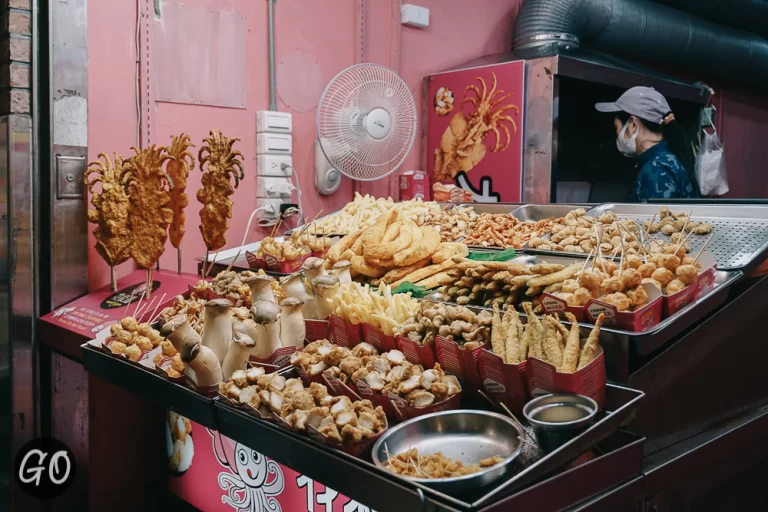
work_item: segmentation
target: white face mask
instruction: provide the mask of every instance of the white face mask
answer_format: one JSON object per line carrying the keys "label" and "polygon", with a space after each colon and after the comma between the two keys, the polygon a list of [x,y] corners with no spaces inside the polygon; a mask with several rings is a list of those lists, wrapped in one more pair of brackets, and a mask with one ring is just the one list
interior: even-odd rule
{"label": "white face mask", "polygon": [[634,157],[638,155],[636,140],[640,130],[635,130],[634,134],[629,138],[625,138],[625,134],[628,128],[630,120],[628,120],[621,129],[616,141],[618,150],[626,157]]}

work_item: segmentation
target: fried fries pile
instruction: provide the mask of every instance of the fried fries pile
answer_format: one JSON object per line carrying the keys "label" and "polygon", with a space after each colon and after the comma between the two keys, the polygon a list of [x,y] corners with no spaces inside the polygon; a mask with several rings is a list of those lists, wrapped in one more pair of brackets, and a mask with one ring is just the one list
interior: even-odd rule
{"label": "fried fries pile", "polygon": [[387,335],[392,335],[397,327],[415,315],[419,308],[419,301],[412,297],[410,293],[400,293],[392,295],[391,291],[392,287],[385,284],[379,286],[377,290],[373,290],[369,285],[360,285],[357,281],[340,286],[338,293],[331,298],[333,309],[335,314],[353,324],[367,323],[381,330]]}
{"label": "fried fries pile", "polygon": [[469,254],[465,245],[456,243],[441,243],[439,231],[430,226],[417,226],[415,222],[403,214],[394,210],[382,215],[372,227],[358,230],[346,236],[332,246],[327,255],[327,265],[331,266],[338,261],[350,260],[353,275],[362,275],[372,279],[374,284],[390,284],[396,287],[406,281],[428,288],[439,286],[444,280],[450,280],[454,274],[451,256]]}
{"label": "fried fries pile", "polygon": [[538,237],[550,231],[561,219],[557,218],[549,218],[535,222],[531,221],[521,222],[511,214],[495,214],[483,213],[479,217],[474,227],[468,234],[464,242],[468,245],[488,247],[520,248],[533,237]]}
{"label": "fried fries pile", "polygon": [[532,357],[551,363],[560,373],[572,373],[586,366],[595,359],[599,345],[600,329],[604,321],[604,314],[600,314],[587,339],[582,346],[580,339],[580,329],[575,317],[570,312],[566,312],[566,316],[571,324],[570,330],[564,326],[556,316],[544,316],[541,320],[534,314],[531,303],[525,302],[523,306],[529,322],[523,325],[516,310],[510,306],[501,317],[498,306],[494,305],[493,312],[491,343],[492,351],[503,359],[505,363],[518,364]]}
{"label": "fried fries pile", "polygon": [[[204,139],[205,144],[200,149],[198,157],[203,175],[201,180],[203,188],[197,191],[196,197],[203,207],[200,211],[200,230],[206,246],[209,251],[217,251],[226,245],[226,232],[229,228],[228,219],[232,218],[232,202],[229,198],[239,186],[240,180],[244,178],[243,156],[241,152],[231,149],[238,138],[229,139],[220,132],[211,131],[209,137]],[[234,185],[230,180],[234,178]]]}
{"label": "fried fries pile", "polygon": [[481,460],[477,463],[465,467],[461,461],[455,461],[438,452],[433,454],[420,456],[417,449],[413,448],[405,452],[393,456],[387,452],[387,469],[395,474],[417,478],[445,478],[469,475],[491,467],[503,462],[503,457],[497,455]]}
{"label": "fried fries pile", "polygon": [[167,150],[172,159],[166,164],[166,170],[174,185],[171,193],[169,207],[173,212],[173,218],[169,228],[169,236],[172,246],[178,249],[181,245],[185,230],[186,217],[184,210],[189,205],[189,199],[185,192],[189,173],[195,166],[195,158],[188,150],[194,146],[191,142],[189,136],[183,133],[179,136],[171,136],[172,141],[171,145]]}
{"label": "fried fries pile", "polygon": [[477,314],[464,306],[453,306],[423,301],[416,315],[409,319],[396,330],[394,334],[405,336],[423,346],[432,343],[437,335],[454,341],[467,350],[479,347],[490,339],[491,333],[491,315],[486,309]]}
{"label": "fried fries pile", "polygon": [[[85,184],[92,196],[91,201],[95,209],[88,211],[88,221],[98,225],[94,230],[94,236],[96,240],[96,250],[111,267],[124,262],[130,258],[131,232],[128,226],[128,221],[130,202],[126,191],[120,181],[120,177],[124,163],[123,157],[115,153],[113,163],[106,154],[101,153],[97,156],[103,160],[89,163],[90,168],[85,172],[84,177]],[[97,194],[94,190],[95,183],[101,183],[101,192]],[[91,175],[95,175],[94,179],[90,179]]]}
{"label": "fried fries pile", "polygon": [[168,228],[173,219],[173,210],[168,207],[171,199],[170,191],[174,185],[172,180],[163,168],[163,164],[172,157],[166,153],[166,148],[153,145],[140,151],[136,147],[132,148],[136,155],[125,162],[120,178],[120,182],[124,185],[130,201],[130,207],[128,213],[128,222],[132,235],[132,240],[129,250],[131,256],[140,268],[149,270],[153,268],[163,254],[168,236]]}
{"label": "fried fries pile", "polygon": [[311,382],[309,388],[305,388],[301,380],[296,378],[288,379],[276,373],[265,375],[263,369],[254,367],[247,370],[239,370],[234,372],[230,381],[219,383],[219,393],[232,400],[245,404],[259,411],[263,417],[271,417],[273,413],[288,423],[293,430],[306,433],[310,426],[316,429],[331,441],[337,443],[350,443],[368,439],[387,428],[386,416],[381,406],[374,408],[370,400],[360,400],[353,402],[346,396],[330,396],[325,385]]}
{"label": "fried fries pile", "polygon": [[363,196],[356,192],[354,200],[348,203],[343,209],[316,222],[310,229],[310,234],[321,235],[325,233],[331,235],[350,234],[356,230],[371,227],[376,223],[381,215],[389,213],[394,210],[399,213],[405,218],[416,220],[421,216],[441,210],[440,206],[434,202],[426,202],[419,198],[396,203],[390,198],[376,198],[367,194]]}

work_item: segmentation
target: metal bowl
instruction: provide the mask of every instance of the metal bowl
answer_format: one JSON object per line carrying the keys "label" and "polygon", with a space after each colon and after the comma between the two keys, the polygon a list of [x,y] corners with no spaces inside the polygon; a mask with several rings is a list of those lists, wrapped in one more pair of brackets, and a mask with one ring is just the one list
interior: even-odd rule
{"label": "metal bowl", "polygon": [[577,436],[592,424],[599,409],[596,402],[592,399],[583,395],[566,393],[560,393],[541,396],[530,401],[523,407],[523,413],[527,421],[532,425],[538,445],[547,453],[553,451]]}
{"label": "metal bowl", "polygon": [[392,457],[415,447],[421,456],[439,452],[451,459],[461,461],[465,466],[477,463],[482,459],[497,455],[505,458],[502,463],[469,475],[437,479],[417,478],[397,475],[449,494],[458,494],[483,487],[503,477],[522,449],[524,432],[519,424],[506,416],[491,412],[476,410],[450,410],[417,417],[390,429],[374,444],[371,457],[376,466],[386,470],[387,449]]}

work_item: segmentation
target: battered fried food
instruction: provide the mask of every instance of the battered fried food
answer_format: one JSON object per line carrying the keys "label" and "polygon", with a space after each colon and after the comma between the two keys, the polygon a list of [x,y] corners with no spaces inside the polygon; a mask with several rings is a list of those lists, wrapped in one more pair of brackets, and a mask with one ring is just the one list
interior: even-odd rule
{"label": "battered fried food", "polygon": [[465,242],[469,245],[474,245],[486,247],[505,247],[521,248],[524,244],[536,239],[551,230],[553,225],[562,220],[558,218],[549,218],[534,222],[532,221],[522,222],[510,214],[498,214],[482,213],[473,228],[468,233]]}
{"label": "battered fried food", "polygon": [[637,308],[642,306],[646,304],[648,299],[647,293],[642,286],[638,285],[638,286],[634,288],[627,291],[626,294],[631,303],[632,307]]}
{"label": "battered fried food", "polygon": [[599,300],[611,305],[615,306],[618,311],[625,311],[629,310],[631,306],[631,302],[629,298],[623,293],[618,292],[616,293],[606,295]]}
{"label": "battered fried food", "polygon": [[[241,152],[231,148],[240,138],[230,139],[222,134],[211,131],[209,137],[204,139],[204,144],[198,154],[200,169],[203,173],[201,181],[204,188],[198,190],[196,196],[203,207],[200,211],[200,230],[206,246],[209,251],[217,251],[226,245],[226,232],[229,228],[228,219],[232,218],[232,202],[229,198],[239,186],[240,180],[244,178],[243,156]],[[234,178],[234,185],[230,180]]]}
{"label": "battered fried food", "polygon": [[419,228],[422,234],[421,241],[412,245],[411,247],[403,251],[394,254],[393,260],[397,266],[407,266],[432,255],[437,249],[440,243],[440,233],[432,227],[424,226]]}
{"label": "battered fried food", "polygon": [[555,324],[556,320],[549,316],[545,316],[543,322],[544,328],[543,349],[547,360],[557,368],[562,367],[563,357],[563,352],[561,347],[557,338],[560,334]]}
{"label": "battered fried food", "polygon": [[596,320],[595,324],[587,339],[581,352],[578,365],[577,370],[584,367],[594,360],[599,345],[600,329],[603,324],[605,316],[602,312]]}
{"label": "battered fried food", "polygon": [[673,279],[666,285],[665,292],[668,295],[673,295],[681,291],[687,287],[681,280],[677,279]]}
{"label": "battered fried food", "polygon": [[505,362],[514,364],[519,363],[527,358],[527,346],[526,353],[522,353],[522,346],[521,333],[523,329],[518,313],[513,307],[509,307],[507,312],[510,316],[505,334]]}
{"label": "battered fried food", "polygon": [[576,370],[579,358],[580,338],[580,329],[576,318],[571,312],[565,312],[566,317],[571,324],[571,328],[568,335],[565,349],[563,355],[563,361],[559,371],[566,373],[572,373]]}
{"label": "battered fried food", "polygon": [[676,270],[677,279],[686,285],[690,285],[697,281],[698,273],[698,269],[693,265],[688,264],[684,265],[680,265]]}
{"label": "battered fried food", "polygon": [[652,273],[651,278],[657,281],[663,285],[661,286],[665,286],[671,281],[675,278],[675,274],[673,274],[669,269],[661,267],[663,268],[658,268]]}
{"label": "battered fried food", "polygon": [[183,133],[179,136],[171,136],[172,142],[167,151],[173,159],[167,163],[166,168],[168,174],[173,182],[174,186],[171,192],[169,207],[173,212],[173,219],[169,229],[169,236],[172,246],[178,249],[181,245],[182,240],[185,233],[185,226],[186,218],[184,209],[189,205],[189,199],[185,192],[189,173],[195,166],[195,157],[188,151],[192,146],[189,136]]}
{"label": "battered fried food", "polygon": [[168,236],[168,228],[173,219],[173,211],[168,206],[170,199],[170,191],[174,185],[172,179],[163,169],[163,164],[172,157],[166,153],[166,148],[153,145],[141,151],[133,147],[135,155],[125,162],[120,178],[129,196],[130,204],[128,222],[132,235],[132,241],[129,250],[131,256],[141,269],[152,269],[163,253]]}
{"label": "battered fried food", "polygon": [[532,288],[539,287],[545,287],[555,283],[564,281],[564,280],[572,278],[582,267],[582,263],[576,262],[556,272],[532,279],[528,282],[528,286]]}
{"label": "battered fried food", "polygon": [[625,289],[630,289],[636,287],[640,285],[642,280],[642,274],[638,271],[632,268],[630,268],[623,271],[621,275],[621,280]]}
{"label": "battered fried food", "polygon": [[[92,196],[91,201],[95,209],[88,211],[88,221],[97,225],[93,233],[96,240],[95,249],[111,267],[124,262],[130,258],[131,232],[128,226],[130,203],[128,195],[120,180],[120,176],[124,162],[123,157],[114,152],[114,164],[105,153],[101,153],[97,156],[103,160],[89,163],[89,168],[84,175],[85,184]],[[101,192],[94,192],[94,185],[101,182]],[[95,175],[94,180],[90,179],[90,175]]]}

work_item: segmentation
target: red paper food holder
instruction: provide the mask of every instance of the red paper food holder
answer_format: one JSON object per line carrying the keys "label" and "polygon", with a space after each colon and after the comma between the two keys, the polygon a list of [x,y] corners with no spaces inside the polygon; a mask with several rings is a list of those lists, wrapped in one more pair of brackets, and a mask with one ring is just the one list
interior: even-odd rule
{"label": "red paper food holder", "polygon": [[518,364],[504,363],[502,358],[488,350],[484,349],[478,355],[478,366],[483,389],[488,397],[496,403],[502,403],[515,412],[521,411],[529,397],[527,381],[527,368],[530,361],[524,361]]}
{"label": "red paper food holder", "polygon": [[461,390],[460,392],[441,402],[424,407],[411,407],[406,400],[401,397],[391,393],[387,393],[387,397],[391,404],[394,413],[394,417],[399,421],[405,421],[420,416],[433,413],[456,409],[460,408],[461,396]]}
{"label": "red paper food holder", "polygon": [[250,269],[266,269],[266,262],[264,258],[257,257],[255,253],[246,250],[245,252],[246,260]]}
{"label": "red paper food holder", "polygon": [[345,319],[331,313],[328,320],[330,324],[330,332],[331,340],[334,344],[348,348],[352,348],[360,343],[363,339],[363,328],[362,324],[352,324]]}
{"label": "red paper food holder", "polygon": [[249,362],[254,363],[258,366],[265,365],[273,366],[277,370],[286,367],[290,365],[290,356],[297,351],[297,347],[293,346],[288,346],[286,347],[281,347],[277,349],[269,356],[265,358],[259,358],[253,355],[249,356]]}
{"label": "red paper food holder", "polygon": [[707,293],[713,288],[715,283],[716,261],[714,257],[709,253],[703,251],[697,262],[702,264],[701,270],[698,275],[696,282],[688,286],[676,294],[670,295],[664,295],[662,300],[664,317],[671,316]]}
{"label": "red paper food holder", "polygon": [[398,348],[394,336],[387,335],[377,328],[367,323],[363,323],[362,327],[364,335],[364,340],[374,346],[380,353],[387,352]]}
{"label": "red paper food holder", "polygon": [[478,348],[472,350],[468,350],[460,347],[457,342],[448,339],[441,336],[436,336],[435,343],[437,358],[438,362],[446,373],[457,376],[461,381],[468,384],[475,389],[479,389],[482,385],[477,362],[478,355],[487,345],[487,343]]}
{"label": "red paper food holder", "polygon": [[584,306],[569,306],[565,300],[561,298],[548,293],[543,293],[541,296],[541,305],[544,312],[548,314],[558,314],[559,317],[562,312],[571,312],[576,318],[580,322],[584,321],[586,313]]}
{"label": "red paper food holder", "polygon": [[605,315],[604,325],[634,332],[642,332],[654,326],[661,320],[662,310],[662,294],[655,286],[649,283],[642,284],[648,297],[647,303],[642,307],[634,311],[618,311],[615,306],[608,304],[597,299],[590,300],[585,306],[587,322],[594,323],[601,312]]}
{"label": "red paper food holder", "polygon": [[330,322],[327,320],[305,319],[305,329],[306,331],[305,338],[307,342],[311,342],[321,340],[328,340],[331,336]]}
{"label": "red paper food holder", "polygon": [[527,362],[527,384],[531,397],[536,397],[552,393],[574,393],[583,395],[594,399],[600,408],[604,407],[606,382],[605,362],[602,347],[599,347],[595,359],[583,368],[573,373],[558,373],[552,364],[535,358],[530,358]]}
{"label": "red paper food holder", "polygon": [[286,274],[291,274],[301,269],[303,264],[312,254],[306,254],[293,260],[279,260],[267,253],[264,258],[266,269],[275,272]]}
{"label": "red paper food holder", "polygon": [[424,345],[422,345],[404,336],[397,336],[395,340],[397,347],[405,356],[407,360],[413,364],[420,364],[425,368],[433,368],[437,360],[436,351],[434,342]]}

